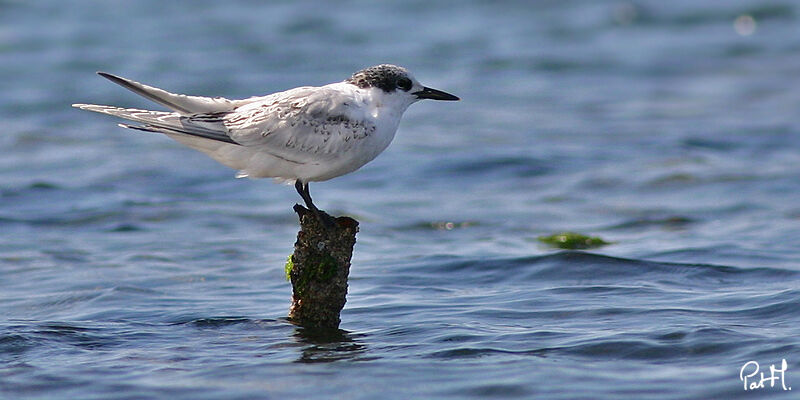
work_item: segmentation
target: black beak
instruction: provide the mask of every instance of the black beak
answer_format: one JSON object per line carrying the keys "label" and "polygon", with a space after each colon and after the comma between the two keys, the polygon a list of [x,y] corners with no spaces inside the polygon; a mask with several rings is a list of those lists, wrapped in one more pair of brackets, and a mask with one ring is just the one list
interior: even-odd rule
{"label": "black beak", "polygon": [[423,87],[423,90],[412,93],[419,99],[426,99],[439,100],[454,101],[461,100],[455,96],[439,90],[426,87]]}

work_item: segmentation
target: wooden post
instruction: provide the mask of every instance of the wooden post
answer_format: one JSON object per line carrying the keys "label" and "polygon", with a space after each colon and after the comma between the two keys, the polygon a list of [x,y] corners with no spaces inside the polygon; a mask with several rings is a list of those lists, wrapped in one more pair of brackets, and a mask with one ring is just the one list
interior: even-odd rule
{"label": "wooden post", "polygon": [[292,302],[289,312],[289,319],[298,325],[309,328],[337,329],[340,322],[340,313],[345,305],[350,264],[359,222],[349,217],[332,218],[322,211],[323,216],[334,223],[325,225],[313,212],[302,206],[295,204],[294,209],[298,214],[300,221],[300,230],[297,236],[294,252],[287,262],[287,274],[293,286]]}

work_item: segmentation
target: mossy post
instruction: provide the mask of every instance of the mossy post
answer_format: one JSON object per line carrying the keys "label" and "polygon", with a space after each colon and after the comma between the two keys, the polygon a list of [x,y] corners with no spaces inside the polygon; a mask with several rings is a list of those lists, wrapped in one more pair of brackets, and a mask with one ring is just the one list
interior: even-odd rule
{"label": "mossy post", "polygon": [[347,284],[352,254],[359,222],[349,217],[332,218],[324,215],[334,223],[327,225],[312,212],[303,206],[295,205],[294,209],[301,221],[294,252],[287,261],[286,269],[287,277],[291,282],[293,289],[292,302],[289,312],[289,319],[298,325],[309,328],[337,329],[340,322],[340,313],[346,303]]}

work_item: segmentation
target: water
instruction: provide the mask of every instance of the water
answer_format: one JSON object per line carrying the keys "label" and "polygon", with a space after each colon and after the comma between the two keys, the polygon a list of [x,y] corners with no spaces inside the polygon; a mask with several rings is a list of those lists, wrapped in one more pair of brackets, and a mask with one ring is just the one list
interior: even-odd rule
{"label": "water", "polygon": [[[787,359],[786,384],[800,387],[800,121],[799,4],[789,1],[542,1],[346,2],[333,8],[325,3],[94,1],[0,1],[0,152],[0,397],[41,399],[468,398],[794,398],[778,386],[745,393],[738,372],[748,360],[758,361],[763,371]],[[461,103],[425,102],[411,106],[389,151],[357,173],[311,186],[316,202],[331,213],[352,215],[361,221],[341,333],[319,337],[285,321],[291,289],[283,275],[283,263],[292,250],[298,223],[290,207],[300,199],[292,189],[263,181],[233,180],[233,172],[162,137],[118,129],[113,119],[70,109],[69,103],[86,102],[144,107],[152,105],[93,74],[100,69],[180,92],[236,98],[341,80],[359,68],[383,62],[408,66],[423,83],[461,96]],[[536,237],[571,230],[599,236],[613,244],[584,252],[564,252],[544,246]]]}

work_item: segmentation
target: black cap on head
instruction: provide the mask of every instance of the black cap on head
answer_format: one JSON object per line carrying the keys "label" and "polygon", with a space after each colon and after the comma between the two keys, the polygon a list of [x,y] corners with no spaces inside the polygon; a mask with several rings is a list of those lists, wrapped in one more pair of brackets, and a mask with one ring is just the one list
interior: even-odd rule
{"label": "black cap on head", "polygon": [[369,67],[356,72],[344,82],[352,83],[362,89],[371,87],[375,87],[379,88],[385,92],[389,92],[393,91],[399,87],[398,82],[404,78],[408,80],[408,71],[404,68],[389,64],[383,64],[375,66]]}

